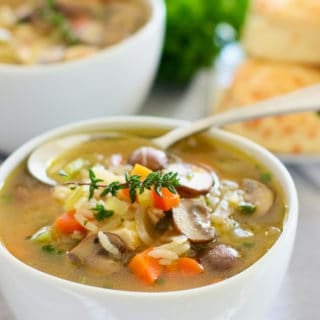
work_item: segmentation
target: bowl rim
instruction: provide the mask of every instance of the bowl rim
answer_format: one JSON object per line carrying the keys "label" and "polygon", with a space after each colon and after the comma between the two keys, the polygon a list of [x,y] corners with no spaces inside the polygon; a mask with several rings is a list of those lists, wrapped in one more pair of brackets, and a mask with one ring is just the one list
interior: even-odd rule
{"label": "bowl rim", "polygon": [[[284,220],[282,233],[276,241],[268,251],[249,267],[231,277],[220,282],[199,287],[181,290],[160,292],[149,292],[118,290],[91,286],[74,282],[57,277],[34,268],[21,261],[12,254],[8,250],[0,239],[0,255],[14,266],[15,270],[30,276],[54,286],[58,286],[73,291],[83,294],[101,295],[105,297],[115,297],[135,299],[165,299],[169,297],[181,297],[191,295],[210,294],[222,287],[226,287],[234,282],[240,281],[247,278],[250,273],[254,273],[275,250],[283,242],[290,236],[295,236],[298,219],[298,197],[296,188],[293,180],[283,163],[270,152],[263,147],[248,139],[232,133],[219,129],[214,128],[209,131],[209,134],[219,141],[228,144],[237,148],[245,147],[244,153],[249,155],[268,168],[274,174],[276,173],[277,179],[283,190],[284,195],[287,200],[287,213]],[[96,118],[72,123],[53,129],[34,138],[25,143],[7,158],[0,167],[0,191],[8,174],[20,163],[27,158],[30,153],[35,147],[52,139],[55,139],[61,136],[83,131],[98,130],[106,128],[106,124],[110,124],[111,128],[122,128],[125,126],[129,128],[146,127],[164,129],[168,129],[180,126],[187,125],[190,121],[148,116],[119,116],[113,117]]]}
{"label": "bowl rim", "polygon": [[70,69],[78,67],[90,67],[92,63],[94,63],[109,56],[111,57],[115,55],[120,51],[129,48],[134,42],[144,38],[153,28],[159,24],[164,24],[166,12],[164,0],[143,0],[150,9],[151,13],[149,18],[144,25],[135,32],[125,39],[101,50],[88,57],[69,61],[43,65],[21,65],[0,63],[0,73],[20,73],[24,74],[35,73],[57,72],[66,69]]}

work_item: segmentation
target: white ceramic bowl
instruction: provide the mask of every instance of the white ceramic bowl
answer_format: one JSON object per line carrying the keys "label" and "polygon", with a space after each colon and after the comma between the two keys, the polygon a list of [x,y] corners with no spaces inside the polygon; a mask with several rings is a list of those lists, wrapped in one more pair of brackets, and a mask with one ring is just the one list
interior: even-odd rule
{"label": "white ceramic bowl", "polygon": [[[217,139],[234,146],[253,156],[260,162],[265,165],[278,180],[282,187],[288,204],[288,213],[284,223],[283,231],[279,238],[270,250],[252,266],[239,274],[219,283],[199,288],[181,291],[162,293],[148,293],[119,291],[92,287],[71,282],[43,273],[28,266],[18,260],[8,252],[4,246],[0,245],[0,288],[17,319],[24,320],[44,319],[48,320],[65,319],[90,320],[125,320],[129,319],[150,320],[175,320],[180,318],[186,320],[202,319],[231,320],[254,320],[263,319],[263,315],[275,294],[286,271],[293,246],[297,221],[298,207],[296,190],[292,179],[283,165],[271,154],[261,147],[243,138],[218,130],[213,130],[211,134]],[[114,129],[126,127],[163,128],[168,129],[187,123],[179,121],[159,118],[141,117],[121,117],[89,121],[66,126],[50,132],[30,141],[10,156],[0,169],[0,184],[17,164],[21,162],[36,146],[48,140],[67,133],[103,128]]]}
{"label": "white ceramic bowl", "polygon": [[150,89],[158,64],[162,47],[165,24],[165,6],[163,0],[145,0],[151,9],[151,18],[139,31],[127,39],[88,58],[62,64],[39,66],[28,66],[0,65],[0,104],[1,108],[0,125],[0,151],[10,152],[33,136],[51,128],[73,121],[111,115],[126,115],[133,114],[141,105]]}

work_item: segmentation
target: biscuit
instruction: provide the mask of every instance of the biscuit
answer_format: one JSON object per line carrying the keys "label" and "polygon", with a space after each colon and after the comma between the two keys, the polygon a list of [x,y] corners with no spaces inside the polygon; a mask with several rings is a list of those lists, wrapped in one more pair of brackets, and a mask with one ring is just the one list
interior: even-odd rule
{"label": "biscuit", "polygon": [[[216,109],[216,112],[222,112],[235,107],[239,107],[290,92],[312,84],[320,83],[320,69],[296,65],[285,64],[255,60],[251,59],[242,64],[238,69],[236,73],[232,84],[230,88],[226,90]],[[320,116],[314,112],[304,112],[295,114],[270,117],[226,126],[226,129],[246,137],[266,147],[273,152],[277,153],[298,154],[302,153],[307,154],[319,154],[320,150]]]}
{"label": "biscuit", "polygon": [[247,19],[243,32],[242,43],[249,55],[254,57],[289,62],[303,63],[314,65],[320,65],[320,43],[319,39],[320,31],[320,0],[257,0],[252,3],[252,7]]}

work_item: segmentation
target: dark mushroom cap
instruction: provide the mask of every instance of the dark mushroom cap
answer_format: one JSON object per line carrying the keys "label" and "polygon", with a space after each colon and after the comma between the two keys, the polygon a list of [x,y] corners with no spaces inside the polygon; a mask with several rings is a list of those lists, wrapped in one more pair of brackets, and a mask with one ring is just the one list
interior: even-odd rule
{"label": "dark mushroom cap", "polygon": [[245,192],[244,196],[244,200],[255,205],[256,209],[254,214],[257,216],[263,216],[269,212],[274,202],[274,195],[270,188],[264,184],[256,180],[246,178],[242,180],[241,187]]}
{"label": "dark mushroom cap", "polygon": [[180,195],[185,198],[192,198],[201,195],[207,194],[213,186],[214,180],[212,175],[209,170],[202,166],[188,163],[179,162],[175,163],[169,165],[166,169],[166,171],[177,172],[179,180],[180,186],[176,188]]}
{"label": "dark mushroom cap", "polygon": [[215,271],[223,271],[228,270],[234,267],[240,255],[239,254],[237,250],[231,247],[224,244],[219,244],[213,248],[208,250],[201,256],[200,260],[204,267]]}
{"label": "dark mushroom cap", "polygon": [[[118,271],[119,267],[118,256],[116,260],[103,248],[99,241],[97,234],[94,233],[89,235],[81,241],[78,245],[68,252],[68,256],[72,263],[86,266],[93,271],[105,274],[110,274]],[[109,241],[116,247],[122,255],[128,250],[125,244],[118,235],[111,233],[105,233],[108,237]]]}
{"label": "dark mushroom cap", "polygon": [[168,158],[165,152],[151,147],[142,147],[137,149],[131,154],[129,158],[128,163],[133,165],[137,164],[137,163],[146,167],[150,169],[151,170],[155,171],[163,169],[167,166],[168,162]]}
{"label": "dark mushroom cap", "polygon": [[206,242],[213,240],[215,235],[215,229],[211,225],[210,214],[207,208],[200,202],[196,200],[187,199],[183,199],[178,207],[177,207],[172,210],[172,214],[175,227],[183,234],[187,236],[189,240],[195,243],[199,243]]}

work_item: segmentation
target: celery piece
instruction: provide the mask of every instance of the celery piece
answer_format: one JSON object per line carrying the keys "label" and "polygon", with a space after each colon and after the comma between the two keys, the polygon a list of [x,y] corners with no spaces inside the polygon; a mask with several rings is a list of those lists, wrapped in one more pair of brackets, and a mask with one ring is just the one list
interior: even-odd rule
{"label": "celery piece", "polygon": [[123,214],[127,212],[128,210],[129,205],[126,202],[122,201],[115,197],[110,197],[112,198],[107,199],[105,203],[106,209],[109,210],[113,211],[114,213],[122,215]]}
{"label": "celery piece", "polygon": [[142,207],[146,208],[148,207],[152,207],[153,205],[153,201],[151,193],[151,191],[146,189],[142,192],[144,193],[138,193],[138,197],[139,203]]}
{"label": "celery piece", "polygon": [[49,243],[53,241],[52,232],[52,227],[50,226],[44,226],[31,236],[30,240],[39,243]]}
{"label": "celery piece", "polygon": [[75,208],[75,204],[83,197],[85,196],[85,192],[83,188],[81,187],[77,187],[79,188],[74,189],[67,198],[64,205],[64,209],[67,211],[73,210]]}
{"label": "celery piece", "polygon": [[85,167],[85,166],[87,163],[87,161],[81,158],[79,158],[69,163],[65,166],[63,170],[72,178],[76,177],[77,174],[79,174],[80,170]]}

